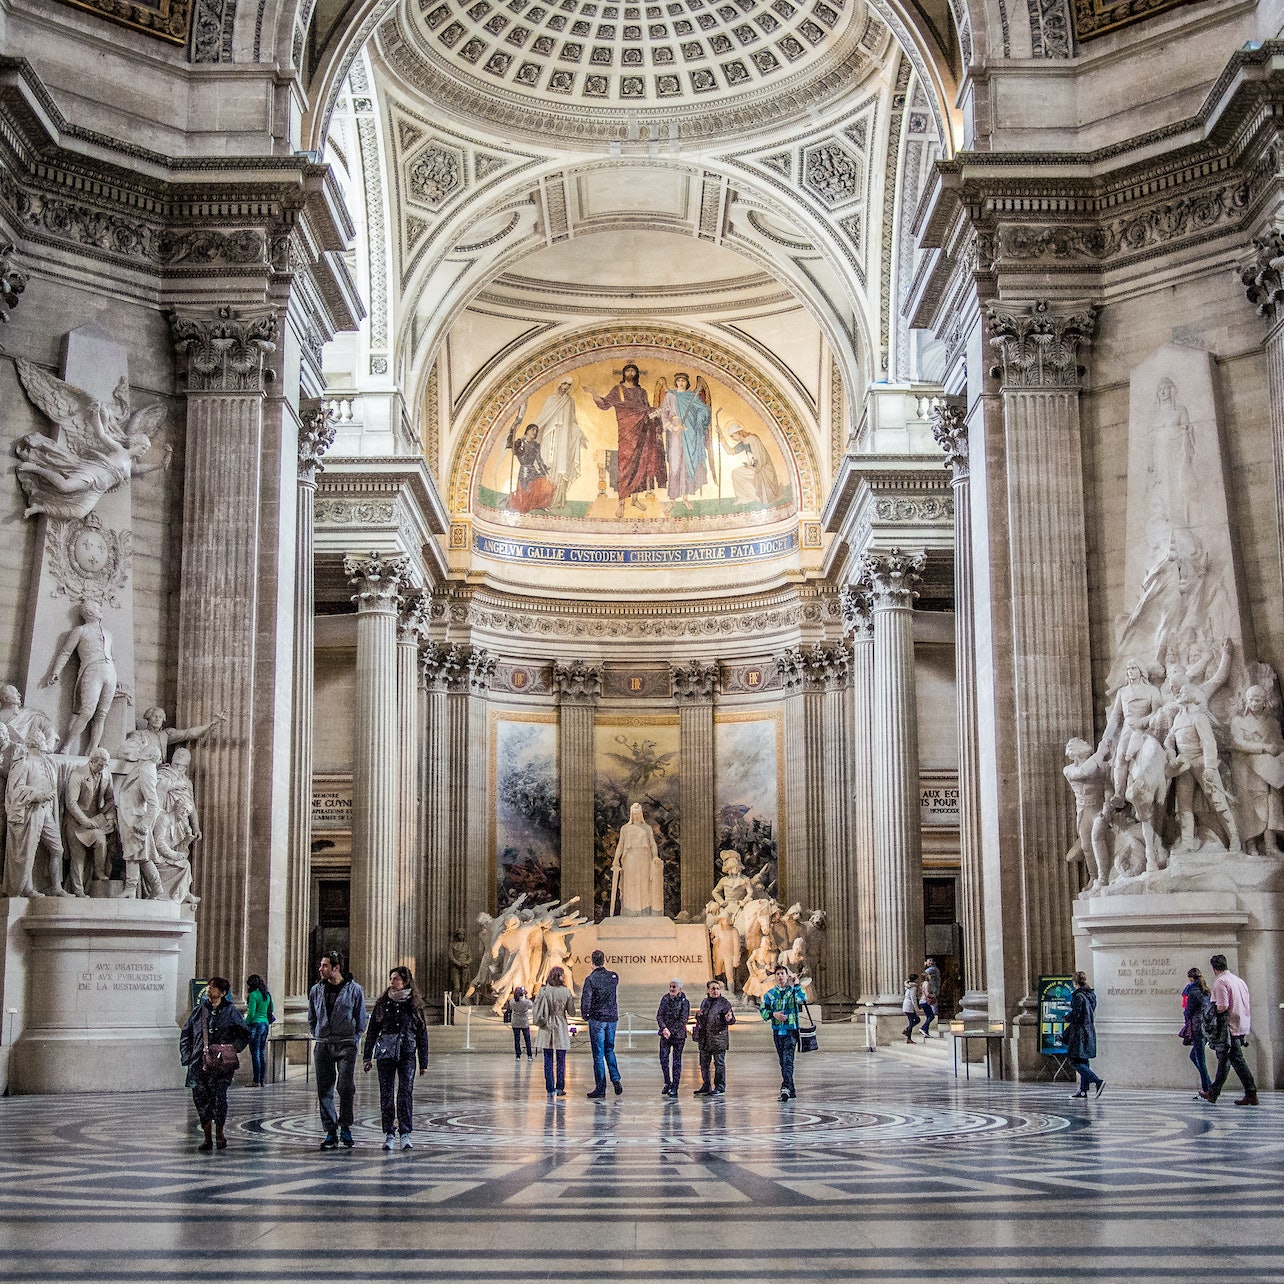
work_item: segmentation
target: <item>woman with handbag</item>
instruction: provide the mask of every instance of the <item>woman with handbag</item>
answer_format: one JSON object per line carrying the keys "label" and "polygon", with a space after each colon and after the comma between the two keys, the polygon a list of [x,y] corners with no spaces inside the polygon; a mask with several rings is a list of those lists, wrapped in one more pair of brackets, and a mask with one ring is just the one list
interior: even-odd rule
{"label": "woman with handbag", "polygon": [[1206,1022],[1211,1001],[1210,989],[1199,968],[1192,967],[1188,972],[1188,983],[1182,992],[1184,1019],[1181,1035],[1183,1043],[1190,1047],[1190,1059],[1200,1076],[1201,1092],[1208,1093],[1212,1082],[1206,1065],[1205,1050],[1207,1039]]}
{"label": "woman with handbag", "polygon": [[390,971],[388,988],[376,1002],[366,1031],[363,1058],[364,1071],[369,1072],[373,1063],[377,1063],[382,1127],[385,1134],[384,1151],[395,1150],[399,1131],[401,1149],[413,1149],[413,1090],[416,1060],[421,1074],[427,1071],[428,1042],[423,1004],[415,990],[410,969],[399,965]]}
{"label": "woman with handbag", "polygon": [[224,1150],[227,1145],[225,1134],[228,1088],[239,1065],[239,1054],[250,1042],[250,1032],[241,1013],[229,1000],[230,982],[221,976],[208,980],[204,997],[185,1021],[180,1037],[180,1062],[187,1067],[186,1087],[190,1087],[204,1135],[199,1151]]}
{"label": "woman with handbag", "polygon": [[574,1013],[575,1001],[572,991],[565,985],[565,974],[562,967],[556,966],[549,970],[546,982],[535,998],[531,1019],[539,1028],[536,1044],[543,1052],[544,1073],[547,1093],[550,1098],[565,1096],[565,1063],[571,1040],[570,1021]]}
{"label": "woman with handbag", "polygon": [[246,1020],[251,1036],[249,1045],[254,1078],[253,1086],[262,1087],[266,1081],[266,1049],[270,1026],[275,1020],[272,998],[263,977],[253,973],[246,979]]}

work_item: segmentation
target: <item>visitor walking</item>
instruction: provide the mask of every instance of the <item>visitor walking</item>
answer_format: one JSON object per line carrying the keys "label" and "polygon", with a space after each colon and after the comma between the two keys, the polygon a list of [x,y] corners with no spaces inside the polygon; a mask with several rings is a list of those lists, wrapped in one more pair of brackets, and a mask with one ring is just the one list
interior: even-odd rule
{"label": "visitor walking", "polygon": [[385,1134],[384,1151],[394,1151],[399,1135],[402,1150],[413,1149],[413,1091],[416,1061],[421,1075],[427,1071],[428,1041],[423,1004],[415,988],[410,970],[402,965],[391,969],[388,988],[375,1004],[366,1033],[363,1056],[363,1070],[369,1072],[373,1061],[377,1064],[382,1128]]}
{"label": "visitor walking", "polygon": [[[314,1041],[314,1062],[319,1109],[325,1132],[321,1150],[335,1150],[340,1143],[350,1149],[354,1144],[352,1130],[358,1041],[367,1023],[365,997],[361,987],[354,979],[343,974],[339,952],[331,951],[322,957],[319,966],[319,980],[309,990],[308,1028]],[[334,1106],[337,1089],[338,1111]]]}
{"label": "visitor walking", "polygon": [[1074,988],[1065,1027],[1065,1033],[1068,1061],[1079,1077],[1079,1090],[1071,1096],[1086,1099],[1089,1087],[1095,1086],[1095,1096],[1100,1097],[1106,1083],[1090,1069],[1089,1061],[1097,1055],[1094,1017],[1096,997],[1084,972],[1078,970],[1074,976]]}
{"label": "visitor walking", "polygon": [[519,986],[514,989],[508,1005],[516,1059],[520,1062],[522,1058],[522,1043],[524,1039],[526,1057],[529,1061],[533,1059],[532,1045],[530,1031],[531,1013],[535,1004],[528,996],[525,987]]}
{"label": "visitor walking", "polygon": [[[923,974],[930,984],[933,996],[933,1005],[938,1018],[940,1013],[943,992],[942,983],[942,974],[934,958],[929,956],[925,959],[923,967]],[[938,1021],[938,1037],[944,1037],[940,1029]]]}
{"label": "visitor walking", "polygon": [[930,1038],[930,1027],[937,1014],[937,997],[930,978],[926,973],[920,978],[918,995],[919,1005],[923,1017],[922,1024],[922,1030],[924,1041]]}
{"label": "visitor walking", "polygon": [[1209,959],[1214,975],[1209,1016],[1211,1030],[1213,1015],[1217,1016],[1216,1031],[1210,1033],[1209,1042],[1218,1057],[1216,1074],[1209,1089],[1199,1094],[1211,1103],[1215,1103],[1226,1081],[1230,1069],[1234,1068],[1244,1090],[1244,1096],[1236,1101],[1235,1105],[1254,1106],[1259,1104],[1255,1081],[1244,1057],[1243,1050],[1247,1043],[1251,1025],[1250,995],[1246,982],[1229,970],[1226,955],[1216,954]]}
{"label": "visitor walking", "polygon": [[580,1003],[581,1016],[588,1021],[595,1080],[595,1088],[586,1095],[590,1098],[600,1099],[606,1096],[605,1086],[608,1074],[617,1096],[623,1092],[614,1046],[618,1015],[618,974],[605,968],[605,956],[602,950],[594,950],[591,955],[593,970],[585,980],[582,988]]}
{"label": "visitor walking", "polygon": [[231,983],[223,977],[213,977],[207,983],[204,997],[187,1018],[180,1035],[179,1047],[180,1063],[187,1067],[186,1086],[190,1088],[205,1138],[198,1149],[206,1152],[227,1147],[225,1131],[228,1103],[228,1089],[239,1063],[238,1054],[250,1042],[250,1031],[239,1010],[228,999]]}
{"label": "visitor walking", "polygon": [[544,1074],[547,1093],[550,1098],[565,1096],[565,1063],[571,1040],[570,1020],[573,1013],[574,997],[570,989],[566,986],[564,968],[555,965],[549,972],[545,983],[535,998],[532,1017],[539,1030],[536,1043],[543,1053]]}
{"label": "visitor walking", "polygon": [[253,973],[246,979],[246,1022],[250,1032],[249,1047],[253,1073],[253,1086],[262,1087],[266,1082],[266,1050],[270,1027],[275,1021],[272,998],[263,977]]}
{"label": "visitor walking", "polygon": [[726,1087],[725,1059],[729,1046],[729,1027],[737,1021],[730,1001],[722,996],[720,983],[716,979],[707,982],[705,999],[696,1014],[694,1035],[698,1051],[701,1085],[692,1095],[703,1096],[724,1094]]}
{"label": "visitor walking", "polygon": [[906,1026],[903,1032],[907,1043],[913,1044],[912,1032],[921,1019],[919,1007],[919,978],[918,974],[911,973],[906,981],[902,1006],[902,1010],[906,1017]]}
{"label": "visitor walking", "polygon": [[1184,1044],[1190,1047],[1190,1059],[1200,1076],[1200,1088],[1198,1096],[1208,1093],[1212,1081],[1208,1073],[1205,1054],[1206,1038],[1206,1024],[1211,1002],[1211,995],[1209,987],[1199,968],[1191,967],[1188,972],[1188,983],[1181,993],[1184,1016],[1181,1037]]}
{"label": "visitor walking", "polygon": [[793,1073],[795,1058],[799,1042],[799,1013],[806,1003],[806,992],[797,982],[797,977],[784,966],[778,966],[775,971],[775,984],[763,997],[761,1004],[761,1016],[772,1023],[773,1040],[781,1070],[780,1100],[784,1101],[796,1098]]}
{"label": "visitor walking", "polygon": [[659,1058],[664,1080],[663,1096],[676,1098],[681,1077],[683,1051],[687,1035],[687,1023],[690,1012],[690,1003],[683,991],[682,981],[675,979],[669,983],[667,992],[661,996],[656,1016],[659,1038]]}

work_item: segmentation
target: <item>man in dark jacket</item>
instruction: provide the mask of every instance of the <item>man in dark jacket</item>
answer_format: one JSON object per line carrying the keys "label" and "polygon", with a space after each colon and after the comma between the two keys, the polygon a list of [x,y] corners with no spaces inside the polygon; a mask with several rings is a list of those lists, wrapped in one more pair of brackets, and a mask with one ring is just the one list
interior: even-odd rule
{"label": "man in dark jacket", "polygon": [[673,1098],[677,1097],[682,1068],[682,1054],[687,1035],[687,1024],[691,1005],[683,992],[682,981],[675,979],[670,982],[667,992],[660,999],[656,1016],[659,1035],[659,1057],[665,1083],[662,1095]]}
{"label": "man in dark jacket", "polygon": [[[355,1074],[359,1039],[367,1020],[364,994],[360,985],[350,977],[344,977],[339,952],[331,951],[320,960],[318,981],[309,992],[308,1028],[314,1040],[314,1062],[320,1114],[326,1133],[320,1149],[333,1151],[341,1142],[347,1149],[355,1145],[351,1130],[354,1116]],[[336,1085],[339,1099],[337,1115],[334,1108]]]}
{"label": "man in dark jacket", "polygon": [[584,981],[581,993],[581,1014],[588,1022],[596,1088],[586,1095],[590,1098],[600,1099],[606,1096],[605,1086],[608,1073],[617,1096],[623,1092],[614,1046],[618,1014],[617,994],[619,981],[618,974],[605,968],[605,954],[600,950],[594,950],[591,957],[594,969]]}
{"label": "man in dark jacket", "polygon": [[[729,1045],[729,1027],[736,1019],[731,1003],[722,995],[719,980],[710,980],[706,985],[707,996],[701,1005],[696,1018],[694,1034],[698,1050],[701,1079],[701,1086],[693,1095],[720,1095],[725,1093],[725,1058]],[[712,1062],[714,1082],[710,1083],[710,1068]]]}

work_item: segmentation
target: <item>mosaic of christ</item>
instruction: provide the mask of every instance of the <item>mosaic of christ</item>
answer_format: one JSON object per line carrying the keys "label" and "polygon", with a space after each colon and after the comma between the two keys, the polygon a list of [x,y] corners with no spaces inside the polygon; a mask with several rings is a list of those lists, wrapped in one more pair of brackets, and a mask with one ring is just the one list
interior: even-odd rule
{"label": "mosaic of christ", "polygon": [[737,389],[668,354],[662,359],[615,353],[552,379],[502,416],[481,471],[476,504],[507,523],[558,528],[591,523],[609,529],[623,523],[659,523],[657,529],[757,525],[783,519],[796,509],[794,477],[778,435]]}

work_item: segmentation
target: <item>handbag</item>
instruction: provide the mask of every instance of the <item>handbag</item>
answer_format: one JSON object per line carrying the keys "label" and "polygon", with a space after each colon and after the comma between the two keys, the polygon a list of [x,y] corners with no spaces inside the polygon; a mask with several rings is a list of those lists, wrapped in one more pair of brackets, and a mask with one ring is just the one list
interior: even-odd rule
{"label": "handbag", "polygon": [[207,1011],[203,1016],[202,1070],[208,1074],[234,1073],[239,1067],[239,1056],[234,1045],[225,1043],[211,1044],[209,1040],[209,1020]]}
{"label": "handbag", "polygon": [[373,1051],[373,1060],[390,1060],[399,1061],[402,1054],[403,1034],[399,1031],[385,1030],[380,1031],[376,1039]]}
{"label": "handbag", "polygon": [[[804,1001],[803,1007],[807,1017],[807,1024],[799,1023],[797,1028],[798,1048],[800,1053],[814,1052],[819,1050],[817,1027],[810,1013],[809,1005]],[[795,1019],[798,1015],[795,1007]]]}

